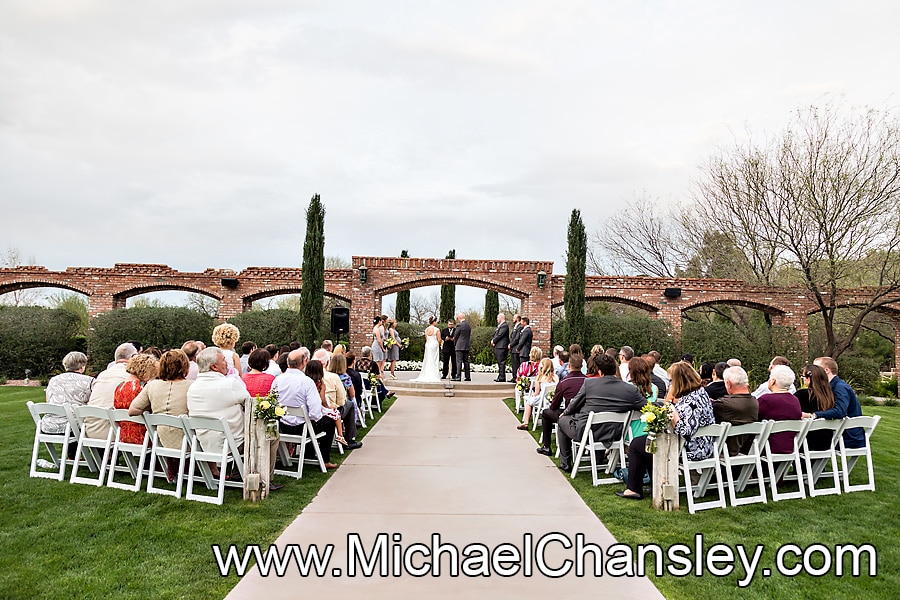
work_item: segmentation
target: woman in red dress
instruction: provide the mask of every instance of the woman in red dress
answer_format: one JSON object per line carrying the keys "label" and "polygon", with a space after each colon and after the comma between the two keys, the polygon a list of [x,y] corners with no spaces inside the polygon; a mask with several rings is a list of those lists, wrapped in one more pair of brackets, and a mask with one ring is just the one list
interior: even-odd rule
{"label": "woman in red dress", "polygon": [[274,375],[264,372],[269,368],[270,354],[265,348],[258,348],[250,354],[248,360],[249,372],[242,375],[242,379],[251,397],[263,397],[267,396],[275,379]]}
{"label": "woman in red dress", "polygon": [[[157,377],[158,369],[158,361],[155,356],[147,354],[138,354],[131,358],[125,367],[129,377],[117,387],[114,393],[114,409],[129,409],[132,402],[142,390],[145,383]],[[146,431],[146,426],[137,423],[124,422],[120,423],[120,438],[122,442],[133,444],[142,444]]]}

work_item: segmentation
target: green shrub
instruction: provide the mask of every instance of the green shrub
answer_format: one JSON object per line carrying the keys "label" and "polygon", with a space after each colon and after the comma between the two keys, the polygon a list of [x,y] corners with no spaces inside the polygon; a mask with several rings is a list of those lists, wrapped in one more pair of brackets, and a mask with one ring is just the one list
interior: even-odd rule
{"label": "green shrub", "polygon": [[895,397],[891,398],[888,398],[885,400],[883,405],[889,407],[896,407],[900,404],[900,400],[899,400]]}
{"label": "green shrub", "polygon": [[[589,353],[593,344],[601,344],[605,348],[611,346],[618,348],[624,345],[630,345],[638,355],[654,350],[661,352],[663,365],[675,359],[675,345],[668,323],[662,320],[647,316],[625,316],[610,314],[588,314],[585,318],[585,354]],[[553,322],[552,344],[567,348],[570,344],[565,320]],[[545,356],[552,353],[552,348],[545,348]]]}
{"label": "green shrub", "polygon": [[254,341],[259,348],[271,343],[280,346],[288,344],[292,341],[299,339],[299,313],[294,310],[279,308],[265,310],[255,310],[242,313],[230,318],[228,322],[234,324],[240,331],[241,342],[246,341]]}
{"label": "green shrub", "polygon": [[30,306],[17,307],[11,306],[0,306],[0,375],[12,379],[23,379],[25,369],[30,369],[31,377],[35,379],[61,371],[61,360],[69,351],[85,351],[84,338],[77,335],[80,325],[78,316],[67,310]]}
{"label": "green shrub", "polygon": [[162,349],[179,348],[186,340],[199,340],[209,343],[212,329],[215,324],[215,319],[199,312],[184,307],[140,307],[114,310],[96,317],[91,322],[92,327],[88,340],[92,365],[95,369],[100,368],[112,359],[116,347],[123,342],[130,340],[138,340],[145,346],[156,346]]}
{"label": "green shrub", "polygon": [[400,360],[421,361],[424,356],[424,350],[425,340],[423,332],[424,328],[418,325],[405,322],[400,322],[395,326],[401,339],[408,338],[410,341],[409,348],[401,349],[400,354]]}
{"label": "green shrub", "polygon": [[879,362],[875,359],[858,355],[851,350],[842,354],[837,360],[839,371],[839,376],[850,384],[856,392],[871,395],[881,395],[877,392],[880,382],[880,369]]}
{"label": "green shrub", "polygon": [[880,379],[873,384],[871,390],[872,395],[879,397],[890,398],[896,398],[898,390],[898,381],[896,376],[889,379]]}
{"label": "green shrub", "polygon": [[861,406],[873,406],[878,404],[874,397],[863,395],[858,395],[858,399]]}

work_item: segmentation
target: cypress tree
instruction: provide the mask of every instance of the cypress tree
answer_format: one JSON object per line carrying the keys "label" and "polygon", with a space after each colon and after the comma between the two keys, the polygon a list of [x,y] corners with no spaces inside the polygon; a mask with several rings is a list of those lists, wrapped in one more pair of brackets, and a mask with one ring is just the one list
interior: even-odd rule
{"label": "cypress tree", "polygon": [[573,209],[568,227],[568,245],[566,265],[566,275],[564,293],[564,303],[569,343],[578,343],[584,346],[585,326],[585,282],[587,239],[584,225],[578,209]]}
{"label": "cypress tree", "polygon": [[325,245],[324,230],[325,209],[318,194],[312,197],[306,214],[307,220],[306,236],[303,249],[302,280],[298,329],[299,341],[308,348],[316,348],[320,340],[320,331],[324,299],[324,265],[325,261],[324,250]]}
{"label": "cypress tree", "polygon": [[495,323],[496,318],[500,311],[499,304],[499,294],[497,291],[489,290],[486,293],[483,325],[490,327]]}
{"label": "cypress tree", "polygon": [[[410,318],[410,290],[405,290],[397,293],[395,311],[395,318],[397,322],[409,322]],[[400,258],[409,258],[408,251],[404,249],[401,253]]]}
{"label": "cypress tree", "polygon": [[[451,319],[455,319],[455,285],[441,285],[440,315],[440,322],[445,323]],[[446,256],[447,259],[456,259],[456,254],[455,249],[451,249]]]}

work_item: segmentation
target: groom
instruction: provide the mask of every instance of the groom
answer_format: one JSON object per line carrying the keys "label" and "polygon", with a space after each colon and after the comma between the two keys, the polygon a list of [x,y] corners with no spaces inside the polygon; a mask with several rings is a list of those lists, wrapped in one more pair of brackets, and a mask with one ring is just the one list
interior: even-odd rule
{"label": "groom", "polygon": [[465,315],[461,313],[457,316],[457,325],[453,333],[453,339],[456,357],[457,369],[453,381],[459,381],[464,369],[465,377],[465,381],[471,381],[469,357],[470,347],[470,338],[471,328],[465,319]]}

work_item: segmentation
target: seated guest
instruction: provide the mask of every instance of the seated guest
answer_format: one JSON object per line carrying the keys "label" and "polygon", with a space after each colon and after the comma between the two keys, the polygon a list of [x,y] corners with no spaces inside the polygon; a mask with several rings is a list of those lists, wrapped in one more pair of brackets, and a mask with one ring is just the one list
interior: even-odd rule
{"label": "seated guest", "polygon": [[[698,428],[715,423],[712,405],[700,381],[700,377],[691,364],[681,361],[671,365],[668,372],[671,383],[667,398],[672,400],[674,408],[672,421],[675,433],[685,438],[688,459],[694,461],[713,457],[714,445],[710,436],[695,436]],[[628,467],[627,489],[616,493],[620,497],[637,500],[643,498],[643,481],[645,474],[649,472],[652,477],[653,454],[646,451],[647,435],[634,438],[628,448]]]}
{"label": "seated guest", "polygon": [[356,368],[356,357],[355,353],[351,351],[346,353],[347,371],[346,371],[353,385],[354,391],[354,397],[358,399],[358,406],[362,406],[363,387],[362,376]]}
{"label": "seated guest", "polygon": [[[801,378],[806,387],[796,391],[795,395],[799,400],[803,414],[803,418],[813,418],[816,412],[826,413],[835,406],[834,393],[831,388],[827,373],[823,368],[814,364],[806,365],[801,374]],[[816,451],[827,450],[831,447],[832,439],[832,432],[822,430],[809,432],[806,439],[810,449]]]}
{"label": "seated guest", "polygon": [[[832,357],[821,357],[814,360],[814,364],[821,367],[825,371],[834,395],[834,406],[828,410],[812,412],[811,418],[834,419],[842,419],[846,417],[862,416],[861,407],[857,397],[851,386],[838,376],[838,365]],[[843,439],[846,448],[862,448],[866,446],[865,432],[861,427],[846,429],[843,433]]]}
{"label": "seated guest", "polygon": [[705,386],[710,399],[714,401],[722,397],[728,393],[723,378],[723,373],[728,368],[728,364],[725,362],[719,362],[715,364],[712,374],[712,382]]}
{"label": "seated guest", "polygon": [[267,396],[275,379],[275,376],[267,372],[270,364],[270,353],[264,348],[257,348],[252,351],[248,357],[248,371],[241,378],[245,385],[251,397],[263,397]]}
{"label": "seated guest", "polygon": [[[647,403],[654,403],[658,401],[659,387],[652,381],[652,370],[649,362],[640,357],[635,356],[628,362],[630,383],[636,387],[645,399]],[[639,417],[630,422],[631,439],[646,434],[646,427]]]}
{"label": "seated guest", "polygon": [[364,346],[361,351],[363,355],[357,359],[357,369],[363,376],[363,385],[368,388],[370,385],[369,374],[375,374],[377,383],[376,390],[380,401],[394,397],[394,392],[388,390],[384,384],[377,361],[372,360],[372,349],[368,346]]}
{"label": "seated guest", "polygon": [[285,372],[288,368],[287,363],[288,354],[293,350],[299,348],[293,348],[289,345],[282,345],[279,351],[279,356],[277,362],[279,369],[280,373],[273,373],[277,376]]}
{"label": "seated guest", "polygon": [[559,381],[550,406],[542,411],[541,418],[542,422],[541,445],[536,451],[547,456],[552,456],[551,448],[552,426],[557,423],[565,405],[570,402],[580,390],[584,382],[585,376],[581,371],[583,359],[579,353],[569,357],[568,363],[571,370],[565,378]]}
{"label": "seated guest", "polygon": [[[346,371],[346,356],[342,354],[332,354],[326,366],[327,371],[325,375],[326,387],[326,395],[337,404],[343,423],[343,428],[345,432],[346,441],[344,445],[351,449],[362,447],[362,442],[356,441],[357,432],[357,418],[359,409],[352,381]],[[343,404],[337,401],[340,397],[344,399]]]}
{"label": "seated guest", "polygon": [[257,345],[253,341],[243,342],[241,349],[240,363],[241,367],[241,374],[248,373],[250,369],[248,365],[249,356],[253,351],[257,349]]}
{"label": "seated guest", "polygon": [[[49,380],[46,390],[46,403],[61,406],[68,405],[72,407],[86,405],[90,399],[91,391],[95,381],[93,377],[84,374],[87,361],[86,355],[80,352],[70,352],[61,360],[66,372],[55,376]],[[64,434],[68,420],[65,416],[47,414],[42,417],[41,424],[41,432],[49,434]],[[77,447],[76,443],[69,443],[67,452],[68,458],[74,458]]]}
{"label": "seated guest", "polygon": [[630,360],[634,357],[635,353],[632,347],[626,345],[621,348],[618,355],[620,360],[619,371],[619,376],[623,381],[630,382],[629,365]]}
{"label": "seated guest", "polygon": [[331,419],[335,422],[335,435],[334,439],[340,444],[346,446],[347,444],[344,434],[342,418],[340,412],[336,406],[328,400],[326,388],[324,380],[326,372],[321,361],[317,359],[311,359],[308,362],[304,371],[309,378],[313,381],[320,396],[322,403],[322,410],[324,417]]}
{"label": "seated guest", "polygon": [[[772,359],[768,368],[769,375],[775,366],[785,366],[790,368],[791,364],[787,358],[782,356],[777,356]],[[751,393],[758,398],[764,394],[770,393],[773,391],[768,386],[768,380],[763,383],[754,391]],[[788,389],[789,393],[793,394],[796,390],[795,386],[792,383]]]}
{"label": "seated guest", "polygon": [[267,373],[277,377],[283,373],[279,365],[278,361],[279,355],[279,348],[274,344],[268,344],[265,348],[270,355],[269,364],[265,371]]}
{"label": "seated guest", "polygon": [[189,361],[189,368],[188,373],[185,378],[191,381],[196,380],[199,371],[195,360],[198,352],[203,349],[200,343],[195,341],[189,341],[184,343],[181,349],[185,354]]}
{"label": "seated guest", "polygon": [[[133,400],[138,396],[147,382],[156,378],[158,371],[158,360],[151,354],[140,353],[131,358],[126,365],[127,379],[116,387],[114,394],[114,409],[129,409]],[[146,433],[146,427],[142,424],[124,421],[119,425],[119,433],[121,441],[130,444],[142,444]]]}
{"label": "seated guest", "polygon": [[[288,367],[284,374],[276,378],[272,388],[278,391],[280,404],[291,407],[304,407],[310,419],[315,433],[324,433],[324,435],[316,440],[325,463],[326,468],[333,469],[338,466],[331,462],[331,449],[336,428],[335,421],[323,414],[322,398],[313,381],[304,371],[309,361],[309,351],[302,347],[287,353]],[[281,418],[280,431],[287,434],[301,435],[303,428],[303,418],[292,415],[287,415]]]}
{"label": "seated guest", "polygon": [[[712,404],[716,423],[728,422],[736,426],[759,421],[759,404],[756,398],[750,394],[748,376],[745,370],[740,367],[729,367],[723,371],[722,377],[727,393]],[[730,455],[747,454],[752,443],[753,435],[728,438],[727,442]]]}
{"label": "seated guest", "polygon": [[640,356],[650,366],[651,370],[650,378],[652,383],[657,386],[658,393],[656,398],[660,399],[665,398],[668,387],[668,379],[661,378],[657,373],[658,366],[656,361],[650,353]]}
{"label": "seated guest", "polygon": [[[783,365],[773,365],[767,387],[771,391],[758,397],[759,409],[759,420],[792,420],[801,418],[802,413],[799,401],[789,390],[793,385],[795,376],[790,367]],[[794,451],[794,432],[783,432],[770,435],[769,444],[773,453],[780,454],[790,453]]]}
{"label": "seated guest", "polygon": [[564,351],[564,348],[560,345],[556,345],[553,349],[552,356],[552,360],[554,371],[557,371],[562,365],[565,361],[561,360],[561,355]]}
{"label": "seated guest", "polygon": [[[596,358],[592,357],[601,376],[586,378],[582,387],[569,404],[559,420],[557,433],[560,455],[559,468],[569,472],[572,468],[571,439],[581,440],[590,412],[624,412],[641,408],[646,402],[636,387],[617,378],[617,367],[615,359],[607,355],[601,355]],[[594,427],[594,442],[611,442],[622,435],[622,424],[606,423]]]}
{"label": "seated guest", "polygon": [[546,384],[558,382],[558,378],[554,372],[552,360],[548,358],[543,358],[540,362],[539,370],[536,378],[532,385],[532,395],[530,400],[526,401],[525,406],[523,422],[516,428],[520,430],[528,430],[530,419],[533,411],[537,408],[539,408],[538,403],[540,402],[543,388]]}
{"label": "seated guest", "polygon": [[[660,366],[661,355],[657,350],[652,350],[647,354],[654,360],[653,371],[654,374],[665,382],[667,388],[670,382],[669,377],[665,369]],[[660,397],[665,397],[665,394],[660,387]]]}
{"label": "seated guest", "polygon": [[228,377],[239,379],[241,372],[241,367],[240,360],[237,354],[234,350],[236,344],[240,337],[239,329],[235,325],[226,322],[216,326],[213,330],[211,337],[212,341],[223,353],[229,366]]}
{"label": "seated guest", "polygon": [[700,366],[699,373],[701,380],[701,384],[705,387],[709,385],[713,381],[713,376],[715,363],[708,361],[703,361]]}
{"label": "seated guest", "polygon": [[[128,362],[137,352],[131,343],[123,343],[116,348],[114,356],[114,362],[109,365],[107,369],[98,375],[92,389],[88,405],[107,409],[112,408],[115,400],[114,396],[117,386],[128,378],[126,367]],[[92,418],[85,418],[85,433],[88,437],[103,439],[107,438],[110,428],[109,419]]]}
{"label": "seated guest", "polygon": [[528,360],[522,362],[516,374],[516,381],[521,377],[528,377],[532,378],[537,376],[540,366],[540,362],[542,358],[542,352],[540,348],[536,346],[531,348],[528,356]]}
{"label": "seated guest", "polygon": [[[582,373],[586,375],[587,373],[587,359],[584,352],[582,348],[579,344],[571,344],[569,348],[569,353],[570,361],[572,356],[579,355],[582,359]],[[594,348],[599,348],[599,352],[602,353],[604,349],[599,345],[595,345]],[[594,353],[592,348],[591,354]]]}
{"label": "seated guest", "polygon": [[560,364],[558,368],[555,368],[555,372],[559,380],[562,380],[569,372],[569,364],[570,356],[569,352],[563,350],[559,355]]}
{"label": "seated guest", "polygon": [[742,364],[740,360],[736,358],[732,358],[727,361],[726,361],[729,367],[737,366],[738,367],[742,367]]}

